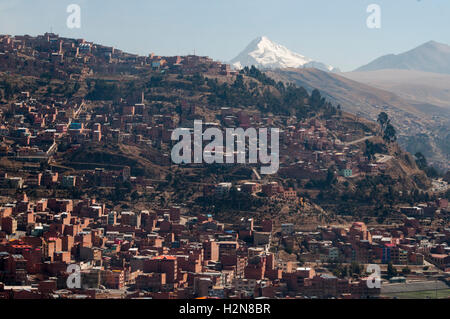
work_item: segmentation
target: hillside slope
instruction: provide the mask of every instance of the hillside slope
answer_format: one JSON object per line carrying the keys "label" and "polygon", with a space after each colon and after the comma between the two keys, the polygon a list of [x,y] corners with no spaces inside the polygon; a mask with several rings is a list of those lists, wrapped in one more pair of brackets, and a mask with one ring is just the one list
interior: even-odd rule
{"label": "hillside slope", "polygon": [[[449,133],[448,128],[449,122],[448,109],[430,103],[418,102],[411,102],[391,92],[349,79],[338,74],[326,72],[315,69],[299,69],[289,68],[265,72],[270,76],[277,80],[294,83],[305,88],[310,91],[318,87],[323,95],[335,103],[341,105],[344,110],[365,118],[375,121],[379,113],[383,111],[388,113],[399,132],[399,142],[405,149],[414,153],[420,151],[430,158],[430,163],[445,170],[449,168],[449,164],[447,158],[449,151],[446,140]],[[426,141],[417,148],[417,142],[419,138]]]}
{"label": "hillside slope", "polygon": [[365,72],[354,72],[340,73],[340,75],[354,81],[366,84],[370,86],[395,93],[400,97],[412,103],[423,103],[432,104],[443,108],[450,109],[450,75],[412,70],[403,70],[388,69]]}

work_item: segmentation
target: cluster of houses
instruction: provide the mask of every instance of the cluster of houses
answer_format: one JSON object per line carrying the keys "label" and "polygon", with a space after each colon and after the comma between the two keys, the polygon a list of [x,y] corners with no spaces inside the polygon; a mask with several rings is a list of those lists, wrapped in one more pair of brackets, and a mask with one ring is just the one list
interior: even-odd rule
{"label": "cluster of houses", "polygon": [[[274,236],[280,236],[280,243],[290,251],[299,248],[304,262],[322,261],[372,263],[422,266],[426,260],[442,271],[449,271],[449,228],[436,229],[424,224],[424,219],[448,212],[448,201],[443,200],[400,209],[405,218],[401,224],[390,228],[377,227],[369,229],[363,222],[356,222],[350,227],[320,227],[314,232],[298,232],[297,225],[283,224],[279,233],[274,228],[273,221],[245,218],[233,225],[220,223],[207,213],[194,212],[185,206],[151,207],[147,209],[116,211],[87,194],[79,199],[57,197],[54,191],[60,188],[82,191],[97,187],[112,187],[127,182],[133,188],[153,192],[158,175],[134,174],[138,166],[115,163],[102,165],[85,157],[78,161],[66,160],[86,146],[99,147],[116,145],[160,152],[150,161],[163,167],[170,167],[171,133],[179,126],[187,127],[193,133],[193,119],[204,119],[207,127],[240,128],[280,127],[280,176],[309,180],[326,178],[330,167],[336,167],[342,178],[352,178],[365,174],[378,174],[387,168],[386,161],[369,160],[353,141],[371,138],[360,131],[341,127],[338,119],[298,121],[295,117],[263,117],[259,111],[224,107],[207,114],[186,96],[175,101],[146,100],[143,92],[140,100],[91,103],[79,98],[57,99],[50,97],[33,98],[29,92],[21,92],[15,101],[0,110],[0,117],[6,119],[0,126],[0,156],[5,163],[0,170],[0,190],[12,200],[2,199],[0,206],[0,298],[192,298],[319,297],[354,298],[379,296],[381,290],[367,287],[365,278],[340,278],[314,267],[298,267],[296,262],[282,260],[273,246]],[[164,57],[152,54],[142,57],[82,40],[68,39],[47,33],[39,37],[0,35],[0,71],[20,71],[25,75],[39,76],[50,71],[53,78],[76,80],[87,75],[149,72],[183,74],[236,75],[227,65],[200,56]],[[255,172],[255,179],[235,182],[237,190],[250,196],[303,205],[303,200],[295,190],[275,181],[265,181]],[[230,193],[233,183],[204,184],[203,196],[223,197]],[[79,267],[79,286],[68,285],[73,265]],[[48,191],[48,198],[29,199],[30,191]]]}
{"label": "cluster of houses", "polygon": [[[370,228],[362,222],[354,222],[351,227],[337,226],[320,226],[314,231],[298,231],[293,224],[283,224],[281,232],[284,245],[290,249],[298,248],[302,251],[301,258],[307,262],[332,262],[349,263],[356,262],[362,264],[386,264],[390,263],[397,265],[424,266],[427,261],[443,272],[448,272],[450,268],[450,248],[448,244],[450,233],[450,228],[438,228],[430,226],[423,217],[417,218],[402,214],[403,221],[391,227],[379,226]],[[440,200],[436,203],[444,213],[448,212],[448,200]],[[418,271],[417,275],[426,275],[421,267],[417,267]]]}
{"label": "cluster of houses", "polygon": [[19,36],[0,35],[0,71],[15,71],[19,68],[24,75],[38,76],[52,69],[52,77],[62,79],[79,79],[91,74],[119,74],[124,71],[137,74],[143,71],[152,71],[172,73],[182,73],[188,75],[199,73],[214,75],[232,75],[237,73],[230,66],[213,60],[209,58],[195,55],[168,57],[158,56],[152,53],[147,56],[141,56],[124,52],[115,48],[96,44],[82,39],[75,39],[65,38],[53,33],[47,33],[35,37],[27,35]]}
{"label": "cluster of houses", "polygon": [[[79,200],[44,198],[33,202],[23,193],[17,200],[0,207],[0,297],[5,298],[127,298],[139,297],[166,298],[191,298],[195,297],[226,298],[276,297],[295,296],[344,297],[353,298],[378,295],[380,290],[369,290],[364,280],[341,279],[315,272],[313,268],[298,268],[294,262],[281,262],[270,249],[274,228],[271,220],[262,220],[257,226],[252,218],[243,218],[239,224],[229,226],[219,223],[209,214],[188,215],[185,207],[175,206],[164,209],[133,211],[113,211],[93,199]],[[69,267],[75,264],[79,267],[80,285],[75,288],[67,283],[72,272]],[[352,230],[352,239],[357,237],[356,230]]]}
{"label": "cluster of houses", "polygon": [[[304,204],[304,199],[298,196],[297,192],[292,187],[284,188],[282,185],[275,181],[262,183],[254,181],[246,181],[239,184],[237,184],[236,190],[249,195],[263,197],[273,201],[279,201],[288,202],[294,204]],[[233,183],[229,182],[224,182],[216,184],[208,184],[203,186],[203,195],[206,197],[211,197],[222,198],[229,194],[232,187],[233,187]]]}

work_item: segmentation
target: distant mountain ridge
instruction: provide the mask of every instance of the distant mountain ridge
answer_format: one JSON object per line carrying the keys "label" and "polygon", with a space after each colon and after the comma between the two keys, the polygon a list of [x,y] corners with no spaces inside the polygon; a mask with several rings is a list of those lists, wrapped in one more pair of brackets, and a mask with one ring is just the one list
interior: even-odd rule
{"label": "distant mountain ridge", "polygon": [[259,68],[264,69],[293,68],[315,68],[329,72],[331,71],[336,72],[340,71],[337,68],[314,60],[292,51],[285,47],[272,41],[264,35],[255,39],[236,57],[229,63],[234,67],[238,69],[248,66],[254,65]]}
{"label": "distant mountain ridge", "polygon": [[363,71],[374,71],[386,69],[392,69],[413,70],[438,73],[450,74],[450,46],[434,41],[430,41],[404,53],[394,55],[396,54],[389,54],[378,58],[366,65],[362,66],[354,71],[360,72]]}
{"label": "distant mountain ridge", "polygon": [[[398,131],[399,144],[414,154],[416,150],[416,137],[427,136],[426,150],[428,159],[434,164],[444,169],[449,169],[448,156],[448,127],[450,127],[450,108],[442,107],[418,100],[414,101],[407,100],[392,92],[347,78],[348,73],[340,74],[325,72],[315,69],[299,69],[289,68],[285,69],[269,70],[265,73],[277,81],[290,82],[305,88],[310,91],[316,88],[330,101],[341,106],[344,110],[369,120],[376,121],[378,114],[383,111],[387,113]],[[369,74],[378,72],[365,72]],[[424,149],[419,150],[424,153]]]}
{"label": "distant mountain ridge", "polygon": [[390,69],[361,72],[354,72],[340,73],[339,75],[358,82],[366,84],[370,86],[395,93],[400,97],[414,103],[427,103],[442,107],[450,110],[450,74],[423,72],[425,71]]}

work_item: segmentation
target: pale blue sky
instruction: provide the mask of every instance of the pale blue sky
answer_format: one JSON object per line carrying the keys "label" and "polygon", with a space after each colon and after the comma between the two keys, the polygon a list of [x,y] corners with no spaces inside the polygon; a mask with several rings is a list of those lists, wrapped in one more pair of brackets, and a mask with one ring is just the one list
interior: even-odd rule
{"label": "pale blue sky", "polygon": [[[225,62],[233,58],[252,40],[264,34],[272,40],[306,56],[340,68],[345,71],[354,69],[384,54],[403,52],[430,40],[450,44],[450,0],[444,0],[255,0],[52,0],[0,0],[0,34],[41,34],[51,29],[62,36],[81,38],[119,48],[133,53],[146,54],[153,52],[162,55],[179,55],[192,53],[195,48],[197,55],[207,55]],[[366,7],[372,3],[380,4],[382,11],[382,29],[368,29],[366,25]],[[66,24],[66,6],[72,3],[81,5],[81,29],[67,29]]]}

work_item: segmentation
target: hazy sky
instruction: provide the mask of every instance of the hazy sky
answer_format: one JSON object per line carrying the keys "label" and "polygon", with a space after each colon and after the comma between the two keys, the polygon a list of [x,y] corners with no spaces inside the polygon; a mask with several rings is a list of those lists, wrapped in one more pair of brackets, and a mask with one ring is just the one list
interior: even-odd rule
{"label": "hazy sky", "polygon": [[[198,55],[207,55],[222,61],[230,60],[246,47],[249,42],[260,35],[266,35],[272,40],[313,59],[347,70],[351,70],[387,53],[399,53],[410,49],[430,40],[450,44],[450,0],[255,0],[47,0],[0,0],[0,34],[22,34],[37,35],[52,30],[62,36],[81,38],[121,49],[132,53],[147,54],[151,52],[162,55],[179,55],[193,53],[194,49]],[[381,29],[370,29],[366,26],[367,6],[373,3],[381,6]],[[72,3],[81,5],[81,29],[69,29],[66,25],[68,14],[65,9]]]}

